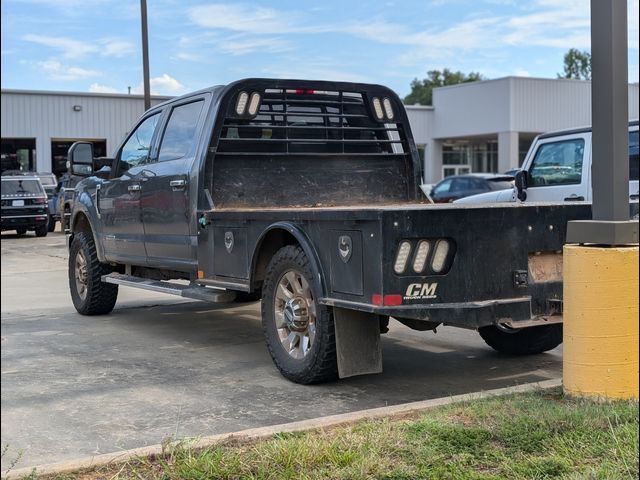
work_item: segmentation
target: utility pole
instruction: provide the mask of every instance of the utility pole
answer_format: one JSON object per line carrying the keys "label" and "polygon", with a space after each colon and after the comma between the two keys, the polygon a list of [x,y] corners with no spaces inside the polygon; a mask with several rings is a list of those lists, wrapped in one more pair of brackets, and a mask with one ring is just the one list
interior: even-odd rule
{"label": "utility pole", "polygon": [[151,107],[150,94],[149,62],[148,47],[147,11],[146,0],[140,0],[141,7],[142,37],[143,70],[144,98],[145,111]]}
{"label": "utility pole", "polygon": [[570,221],[567,226],[567,242],[563,251],[563,295],[564,319],[563,384],[565,392],[572,395],[606,398],[638,398],[639,333],[638,329],[639,303],[639,273],[638,220],[630,220],[628,125],[628,75],[627,0],[591,0],[592,104],[592,220]]}

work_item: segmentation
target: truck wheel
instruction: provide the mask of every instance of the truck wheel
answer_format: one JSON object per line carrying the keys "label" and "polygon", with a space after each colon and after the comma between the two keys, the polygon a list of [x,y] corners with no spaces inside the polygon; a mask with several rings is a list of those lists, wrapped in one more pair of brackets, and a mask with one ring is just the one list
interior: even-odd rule
{"label": "truck wheel", "polygon": [[27,230],[26,228],[19,228],[17,229],[16,230],[16,234],[19,236],[26,234]]}
{"label": "truck wheel", "polygon": [[56,221],[53,217],[50,216],[49,218],[47,231],[50,233],[55,231]]}
{"label": "truck wheel", "polygon": [[315,291],[313,281],[314,275],[307,256],[299,246],[286,246],[276,252],[268,265],[262,293],[262,323],[268,349],[276,366],[284,377],[296,383],[305,384],[320,383],[337,379],[337,363],[334,324],[332,309],[317,303],[319,293]]}
{"label": "truck wheel", "polygon": [[503,326],[490,326],[479,328],[480,335],[486,343],[498,352],[514,355],[528,355],[541,353],[553,349],[562,343],[563,336],[562,323],[534,327],[518,329]]}
{"label": "truck wheel", "polygon": [[47,235],[48,231],[48,224],[43,224],[45,225],[42,225],[35,227],[35,233],[36,237],[44,237]]}
{"label": "truck wheel", "polygon": [[84,315],[96,315],[109,313],[113,309],[117,299],[118,291],[118,285],[101,282],[101,276],[112,272],[108,266],[99,262],[93,237],[90,233],[80,232],[74,236],[69,253],[69,268],[68,273],[70,290],[73,303],[77,311]]}

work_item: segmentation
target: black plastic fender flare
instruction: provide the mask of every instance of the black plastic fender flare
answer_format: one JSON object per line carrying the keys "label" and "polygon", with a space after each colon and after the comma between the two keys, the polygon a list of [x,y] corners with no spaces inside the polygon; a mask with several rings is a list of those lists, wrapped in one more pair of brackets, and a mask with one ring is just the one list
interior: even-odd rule
{"label": "black plastic fender flare", "polygon": [[259,253],[262,247],[263,241],[269,233],[275,230],[284,230],[294,237],[309,259],[314,275],[314,282],[316,289],[320,297],[325,297],[327,292],[325,277],[319,258],[313,244],[301,228],[295,224],[290,222],[277,222],[266,228],[260,235],[253,251],[251,262],[250,280],[252,280],[255,274]]}

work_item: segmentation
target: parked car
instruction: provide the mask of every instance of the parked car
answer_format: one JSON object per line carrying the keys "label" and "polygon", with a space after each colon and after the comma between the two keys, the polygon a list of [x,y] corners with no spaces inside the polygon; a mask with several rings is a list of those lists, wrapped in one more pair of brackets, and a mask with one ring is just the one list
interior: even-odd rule
{"label": "parked car", "polygon": [[56,223],[59,219],[59,215],[57,210],[58,196],[58,182],[57,178],[53,173],[45,172],[37,172],[33,174],[39,178],[44,188],[47,195],[48,201],[49,216],[48,229],[49,232],[54,232]]}
{"label": "parked car", "polygon": [[448,177],[439,182],[431,191],[430,196],[435,203],[448,203],[458,199],[477,194],[513,188],[514,182],[514,177],[502,174],[490,174],[476,173]]}
{"label": "parked car", "polygon": [[19,236],[30,230],[35,231],[36,236],[41,237],[48,235],[48,213],[47,194],[38,177],[25,175],[7,176],[3,175],[1,179],[1,230],[15,230]]}
{"label": "parked car", "polygon": [[[590,202],[592,198],[592,151],[591,146],[592,132],[590,127],[549,132],[535,138],[522,165],[522,170],[516,174],[519,179],[519,187],[514,184],[513,188],[497,192],[492,192],[466,197],[455,203],[475,203],[515,202],[519,200],[525,202]],[[638,200],[639,190],[639,121],[635,120],[628,123],[629,165],[629,200],[633,202]]]}

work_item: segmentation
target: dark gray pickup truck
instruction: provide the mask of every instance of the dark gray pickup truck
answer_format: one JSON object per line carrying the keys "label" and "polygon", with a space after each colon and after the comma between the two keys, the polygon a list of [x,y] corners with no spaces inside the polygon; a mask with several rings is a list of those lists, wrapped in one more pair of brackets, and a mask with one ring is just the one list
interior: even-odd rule
{"label": "dark gray pickup truck", "polygon": [[380,337],[391,317],[416,330],[434,330],[441,324],[476,329],[491,348],[512,354],[532,354],[552,349],[562,341],[562,252],[567,220],[591,218],[590,205],[548,205],[440,206],[427,204],[419,188],[421,165],[402,102],[392,91],[379,85],[297,80],[248,79],[182,96],[148,110],[132,129],[112,159],[94,159],[90,143],[76,143],[68,152],[73,173],[88,176],[77,185],[69,227],[69,281],[74,307],[84,315],[105,314],[113,309],[120,284],[216,302],[261,300],[263,329],[271,356],[284,377],[300,383],[315,383],[353,375],[382,371]]}

